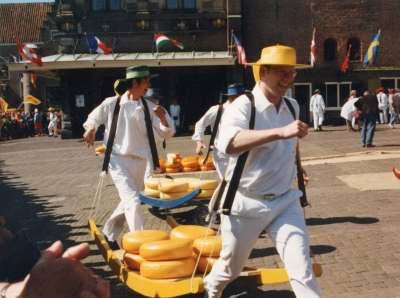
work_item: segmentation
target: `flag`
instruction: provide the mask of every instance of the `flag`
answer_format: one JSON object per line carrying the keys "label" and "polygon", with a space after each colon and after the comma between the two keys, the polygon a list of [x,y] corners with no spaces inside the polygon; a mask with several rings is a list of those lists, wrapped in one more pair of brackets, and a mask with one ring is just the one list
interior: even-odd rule
{"label": "flag", "polygon": [[41,57],[37,54],[37,46],[33,44],[26,44],[22,43],[19,39],[16,39],[16,45],[18,49],[19,55],[20,55],[22,59],[31,61],[33,63],[37,64],[38,66],[42,66],[42,61]]}
{"label": "flag", "polygon": [[176,40],[168,37],[168,36],[165,35],[160,33],[155,33],[153,39],[155,43],[157,51],[158,53],[159,48],[168,44],[171,44],[178,48],[182,50],[184,49],[184,45]]}
{"label": "flag", "polygon": [[310,48],[310,58],[311,66],[314,66],[316,64],[317,52],[316,44],[315,39],[316,30],[314,27]]}
{"label": "flag", "polygon": [[342,73],[346,73],[348,71],[350,63],[351,46],[351,44],[350,43],[348,48],[347,53],[343,62],[340,67],[340,69]]}
{"label": "flag", "polygon": [[22,102],[34,105],[40,105],[42,101],[37,98],[31,95],[27,95],[24,99],[24,101]]}
{"label": "flag", "polygon": [[380,40],[381,30],[379,30],[377,34],[374,36],[373,40],[370,45],[367,52],[366,52],[363,63],[365,65],[363,66],[371,65],[375,63],[377,59],[380,42]]}
{"label": "flag", "polygon": [[237,51],[237,55],[238,63],[242,65],[247,65],[247,63],[245,51],[244,47],[241,44],[238,38],[232,33],[232,35]]}
{"label": "flag", "polygon": [[97,37],[92,35],[86,35],[86,38],[88,46],[90,50],[99,54],[109,54],[113,52],[112,48],[106,47],[108,46]]}
{"label": "flag", "polygon": [[37,88],[36,81],[37,83],[37,76],[33,71],[30,75],[30,79],[31,83],[34,88]]}
{"label": "flag", "polygon": [[0,111],[3,112],[7,112],[8,108],[8,104],[4,98],[0,97]]}

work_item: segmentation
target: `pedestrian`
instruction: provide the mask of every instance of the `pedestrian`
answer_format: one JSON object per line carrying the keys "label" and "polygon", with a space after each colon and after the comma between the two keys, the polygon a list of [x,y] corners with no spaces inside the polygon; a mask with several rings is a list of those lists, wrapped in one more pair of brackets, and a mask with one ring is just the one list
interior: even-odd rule
{"label": "pedestrian", "polygon": [[181,124],[181,107],[178,102],[178,100],[175,96],[175,98],[173,98],[171,103],[169,107],[169,112],[174,122],[175,127],[178,133],[180,132]]}
{"label": "pedestrian", "polygon": [[[243,84],[230,84],[227,89],[227,93],[222,95],[227,97],[226,102],[215,105],[208,109],[208,111],[202,116],[200,120],[196,122],[195,127],[194,133],[191,139],[196,142],[196,153],[201,154],[203,149],[207,147],[204,140],[204,135],[206,128],[210,126],[212,130],[215,128],[215,121],[216,121],[219,110],[221,114],[219,117],[219,120],[223,113],[231,104],[237,97],[244,93],[245,90]],[[218,151],[215,144],[218,142],[218,131],[219,123],[217,123],[216,131],[211,133],[215,136],[214,144],[209,144],[212,146],[213,154],[213,159],[216,170],[221,180],[224,176],[225,171],[229,158],[223,153]]]}
{"label": "pedestrian", "polygon": [[54,108],[50,107],[48,111],[49,111],[48,118],[49,116],[48,132],[49,130],[49,137],[53,136],[55,137],[59,136],[57,134],[57,116]]}
{"label": "pedestrian", "polygon": [[[302,193],[292,187],[297,172],[295,162],[297,139],[305,137],[308,131],[308,125],[294,118],[293,114],[299,115],[299,107],[295,99],[283,99],[287,89],[291,86],[296,75],[296,53],[294,48],[279,45],[263,48],[260,60],[252,65],[256,84],[252,92],[254,99],[254,110],[247,95],[242,95],[231,104],[228,112],[223,114],[218,141],[218,150],[234,157],[248,150],[248,158],[239,182],[239,187],[236,193],[230,215],[221,215],[221,226],[222,250],[219,258],[213,266],[211,271],[204,281],[204,287],[209,298],[221,297],[223,290],[227,284],[239,276],[261,232],[266,229],[273,241],[287,271],[291,285],[296,297],[320,298],[320,291],[312,269],[309,246],[309,240],[303,212],[299,200]],[[255,109],[255,130],[249,130],[249,118]],[[232,158],[227,171],[231,171],[236,159]]]}
{"label": "pedestrian", "polygon": [[35,108],[34,111],[34,118],[33,116],[34,121],[34,125],[36,136],[42,136],[43,134],[43,129],[42,116],[41,112],[39,112],[38,108]]}
{"label": "pedestrian", "polygon": [[361,120],[362,124],[361,133],[361,142],[363,147],[376,147],[373,143],[374,134],[375,132],[377,119],[379,114],[378,100],[376,95],[372,94],[368,91],[364,91],[363,98],[355,103],[356,107],[361,111]]}
{"label": "pedestrian", "polygon": [[[144,177],[147,163],[152,157],[150,145],[151,141],[146,127],[152,127],[155,138],[160,141],[166,138],[172,137],[175,131],[173,122],[164,108],[143,98],[150,85],[150,69],[146,66],[130,66],[126,70],[126,78],[118,81],[115,87],[119,95],[107,98],[91,112],[83,125],[85,129],[84,140],[88,145],[93,145],[95,138],[96,131],[100,125],[105,125],[104,145],[106,145],[109,137],[113,115],[119,97],[120,99],[120,109],[115,133],[115,137],[109,164],[109,173],[118,191],[120,202],[105,224],[103,230],[104,234],[112,249],[118,249],[117,238],[122,231],[126,220],[130,231],[142,230],[144,226],[144,220],[140,205],[139,194],[144,188]],[[149,118],[144,117],[148,107]],[[146,119],[152,121],[146,126]]]}
{"label": "pedestrian", "polygon": [[381,87],[377,90],[377,94],[376,96],[378,101],[379,113],[379,119],[381,124],[385,124],[388,123],[388,113],[389,105],[388,96],[384,93],[385,89],[382,87]]}
{"label": "pedestrian", "polygon": [[343,106],[340,113],[341,117],[345,119],[348,132],[349,131],[355,131],[355,119],[354,115],[356,110],[354,104],[358,99],[356,90],[351,90],[350,96],[347,100],[345,104]]}
{"label": "pedestrian", "polygon": [[322,125],[324,120],[325,106],[324,99],[322,95],[320,94],[320,90],[316,89],[313,94],[313,95],[310,100],[310,111],[313,115],[314,131],[322,131]]}
{"label": "pedestrian", "polygon": [[389,112],[390,119],[389,122],[389,127],[393,129],[395,128],[394,125],[398,120],[398,115],[396,111],[395,112],[394,101],[395,93],[395,89],[391,88],[392,89],[388,89],[388,94]]}

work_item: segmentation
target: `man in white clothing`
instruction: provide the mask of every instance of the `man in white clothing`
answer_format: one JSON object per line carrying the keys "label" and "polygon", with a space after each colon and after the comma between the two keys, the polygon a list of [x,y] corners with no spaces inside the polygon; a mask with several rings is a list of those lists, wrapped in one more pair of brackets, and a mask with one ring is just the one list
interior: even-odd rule
{"label": "man in white clothing", "polygon": [[322,131],[322,125],[324,120],[325,106],[324,99],[322,95],[320,94],[320,90],[316,88],[313,95],[310,99],[310,111],[313,115],[313,119],[314,129],[316,131]]}
{"label": "man in white clothing", "polygon": [[[215,105],[210,108],[202,117],[199,121],[196,122],[195,129],[192,139],[194,141],[197,143],[196,151],[197,155],[201,153],[203,149],[207,147],[204,141],[204,132],[209,125],[213,129],[216,119],[219,108],[219,105]],[[216,132],[216,138],[214,142],[213,151],[213,158],[215,167],[218,174],[221,179],[223,178],[228,161],[228,157],[217,149],[216,145],[218,141],[218,132]],[[223,104],[223,108],[222,112],[227,109],[232,102],[239,96],[244,93],[244,89],[243,85],[239,84],[232,84],[228,86],[227,94],[223,94],[228,97],[228,100]]]}
{"label": "man in white clothing", "polygon": [[387,96],[383,87],[380,87],[377,91],[378,106],[379,110],[379,115],[380,123],[383,124],[388,123],[389,102],[388,96]]}
{"label": "man in white clothing", "polygon": [[170,108],[169,106],[169,111],[174,123],[176,130],[179,132],[181,125],[181,107],[178,102],[177,98],[174,98],[171,103]]}
{"label": "man in white clothing", "polygon": [[340,115],[346,122],[346,124],[348,131],[355,131],[355,120],[354,113],[356,110],[354,103],[359,99],[357,96],[357,91],[355,90],[351,90],[350,96],[346,102],[342,107]]}
{"label": "man in white clothing", "polygon": [[[242,95],[231,104],[228,113],[224,113],[220,128],[218,150],[234,157],[249,150],[248,157],[235,196],[230,215],[221,215],[222,250],[218,260],[205,280],[206,295],[210,298],[220,298],[224,287],[240,274],[261,232],[266,229],[273,241],[288,273],[290,283],[297,298],[320,298],[320,291],[312,270],[309,247],[309,240],[303,212],[299,200],[301,192],[292,186],[297,173],[295,164],[297,139],[306,136],[308,131],[308,125],[294,118],[290,108],[294,109],[297,119],[299,114],[299,107],[295,99],[283,99],[286,91],[292,84],[296,75],[295,66],[297,66],[295,49],[285,46],[278,45],[264,48],[260,58],[253,66],[253,72],[256,82],[253,92],[255,109],[255,130],[249,130],[249,121],[251,113],[251,104],[246,95]],[[232,172],[234,163],[230,163],[227,171]]]}
{"label": "man in white clothing", "polygon": [[[119,87],[121,96],[119,113],[116,131],[109,167],[109,172],[118,191],[121,201],[105,224],[103,231],[112,248],[118,248],[116,241],[123,228],[124,223],[127,222],[130,231],[142,230],[144,225],[142,212],[140,208],[139,194],[144,188],[144,178],[147,161],[152,159],[145,119],[144,104],[147,103],[154,135],[158,141],[173,136],[175,132],[173,122],[162,107],[142,98],[150,86],[150,69],[146,66],[133,66],[127,68],[126,79],[120,81]],[[89,145],[93,145],[97,128],[101,125],[105,125],[104,143],[106,146],[109,136],[114,110],[119,96],[114,96],[106,99],[89,114],[87,121],[83,125],[85,129],[84,140]]]}

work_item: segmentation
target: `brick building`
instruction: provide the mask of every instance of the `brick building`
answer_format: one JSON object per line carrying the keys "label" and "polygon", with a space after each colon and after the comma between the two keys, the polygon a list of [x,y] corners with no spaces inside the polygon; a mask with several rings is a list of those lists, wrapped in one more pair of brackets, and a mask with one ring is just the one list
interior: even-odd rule
{"label": "brick building", "polygon": [[[334,121],[338,116],[339,109],[348,96],[350,89],[356,89],[359,93],[367,89],[375,90],[380,84],[386,87],[400,88],[400,61],[397,56],[400,45],[398,34],[400,27],[397,21],[397,17],[400,13],[400,1],[394,0],[381,1],[377,0],[254,0],[243,2],[243,28],[244,44],[250,61],[256,60],[263,46],[279,43],[296,47],[300,63],[310,63],[310,43],[312,36],[313,28],[316,28],[316,43],[318,52],[317,65],[312,69],[300,70],[293,89],[294,95],[301,105],[303,119],[309,120],[308,101],[312,90],[317,88],[321,89],[328,107],[328,120]],[[378,59],[376,65],[367,67],[362,66],[362,60],[374,35],[378,32],[379,28],[382,32]],[[346,74],[340,73],[340,67],[345,57],[349,44],[352,44],[350,69]]]}

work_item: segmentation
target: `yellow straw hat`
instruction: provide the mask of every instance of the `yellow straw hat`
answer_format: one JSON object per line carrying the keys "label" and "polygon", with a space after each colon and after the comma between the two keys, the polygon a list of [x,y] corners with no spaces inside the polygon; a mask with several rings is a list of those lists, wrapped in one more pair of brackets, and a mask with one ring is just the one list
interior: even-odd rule
{"label": "yellow straw hat", "polygon": [[254,63],[250,63],[253,69],[253,75],[256,82],[260,81],[260,66],[263,65],[290,66],[293,66],[297,68],[306,68],[311,66],[303,64],[297,64],[296,54],[296,50],[291,47],[280,45],[275,45],[273,46],[266,47],[262,49],[260,60]]}

